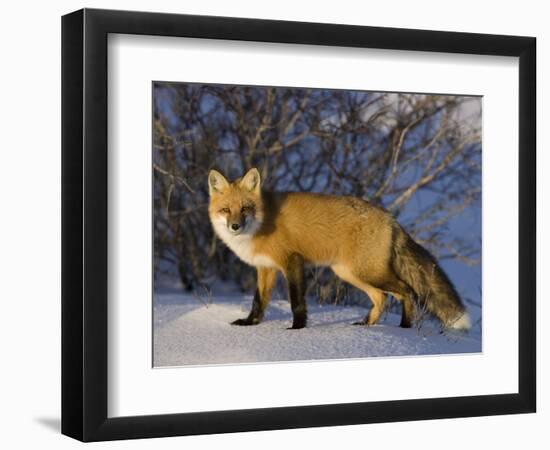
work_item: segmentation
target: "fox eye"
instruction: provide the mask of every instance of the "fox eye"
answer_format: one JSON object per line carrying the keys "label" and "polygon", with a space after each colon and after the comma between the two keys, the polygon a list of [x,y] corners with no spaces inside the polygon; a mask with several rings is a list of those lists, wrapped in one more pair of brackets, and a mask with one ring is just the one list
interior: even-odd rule
{"label": "fox eye", "polygon": [[219,212],[226,214],[230,213],[230,209],[228,208],[221,208]]}
{"label": "fox eye", "polygon": [[252,211],[252,207],[248,206],[244,206],[241,208],[241,212],[243,213],[247,212],[251,212]]}

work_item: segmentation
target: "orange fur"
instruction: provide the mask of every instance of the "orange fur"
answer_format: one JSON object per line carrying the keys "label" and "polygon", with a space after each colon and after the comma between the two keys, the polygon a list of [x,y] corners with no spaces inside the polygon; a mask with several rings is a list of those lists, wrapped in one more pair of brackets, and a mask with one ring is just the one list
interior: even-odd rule
{"label": "orange fur", "polygon": [[[209,215],[217,235],[245,262],[256,267],[279,270],[286,276],[291,258],[298,254],[305,263],[331,267],[339,277],[367,293],[374,303],[370,318],[365,319],[368,325],[375,323],[383,309],[387,292],[393,294],[397,299],[406,302],[402,324],[410,326],[411,317],[404,316],[412,314],[410,299],[415,293],[411,286],[396,273],[393,261],[395,257],[394,240],[395,233],[410,239],[388,212],[366,201],[348,196],[338,196],[309,193],[262,192],[259,172],[252,168],[245,176],[230,183],[219,172],[211,171],[209,178],[210,196]],[[453,318],[464,309],[459,305],[447,314]],[[237,231],[231,230],[232,225],[238,227]],[[444,321],[451,320],[445,316]]]}
{"label": "orange fur", "polygon": [[[214,221],[221,216],[226,220],[241,220],[243,206],[253,203],[258,221],[262,223],[251,238],[251,253],[268,256],[281,271],[285,269],[290,254],[300,253],[308,263],[326,266],[347,268],[348,275],[341,278],[352,278],[357,266],[358,277],[363,272],[368,272],[368,279],[374,282],[382,279],[390,256],[389,249],[391,242],[391,216],[366,202],[352,197],[342,197],[322,195],[311,193],[272,193],[254,194],[241,187],[238,179],[222,192],[212,196],[209,209],[210,217]],[[336,270],[342,274],[347,270]]]}

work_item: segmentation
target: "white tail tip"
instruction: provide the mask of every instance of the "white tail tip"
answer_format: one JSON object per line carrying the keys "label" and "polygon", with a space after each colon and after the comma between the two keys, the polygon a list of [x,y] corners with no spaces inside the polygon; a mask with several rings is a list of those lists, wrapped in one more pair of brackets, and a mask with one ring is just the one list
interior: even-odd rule
{"label": "white tail tip", "polygon": [[460,316],[455,321],[450,324],[450,328],[460,330],[469,330],[471,327],[471,322],[469,314],[465,312]]}

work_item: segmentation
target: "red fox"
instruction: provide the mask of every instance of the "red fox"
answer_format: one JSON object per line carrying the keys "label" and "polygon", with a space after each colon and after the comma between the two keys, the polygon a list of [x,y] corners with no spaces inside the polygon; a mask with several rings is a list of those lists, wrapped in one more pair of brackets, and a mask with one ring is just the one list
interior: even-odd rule
{"label": "red fox", "polygon": [[210,201],[209,215],[215,233],[241,260],[257,269],[257,287],[248,317],[234,321],[233,325],[255,325],[261,322],[275,283],[277,272],[282,272],[287,281],[293,318],[292,329],[300,329],[307,325],[304,266],[308,264],[330,267],[340,278],[365,292],[373,304],[367,316],[357,324],[370,325],[376,324],[384,309],[388,293],[402,303],[401,327],[410,327],[415,315],[415,304],[437,317],[446,328],[465,329],[470,328],[470,319],[452,283],[431,254],[412,239],[388,212],[364,200],[348,196],[337,196],[298,192],[262,192],[260,174],[254,167],[242,177],[230,183],[219,171],[211,170],[208,177]]}

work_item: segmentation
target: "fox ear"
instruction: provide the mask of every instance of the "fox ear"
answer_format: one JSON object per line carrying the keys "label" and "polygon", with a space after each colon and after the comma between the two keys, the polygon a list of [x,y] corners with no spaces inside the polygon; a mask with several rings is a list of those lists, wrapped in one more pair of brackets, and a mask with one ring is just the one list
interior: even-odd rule
{"label": "fox ear", "polygon": [[260,188],[261,180],[259,172],[256,168],[252,168],[246,173],[240,182],[240,186],[248,190],[260,194]]}
{"label": "fox ear", "polygon": [[229,186],[229,182],[227,180],[222,174],[215,170],[210,170],[208,178],[209,190],[209,194],[212,195],[217,193],[221,193]]}

